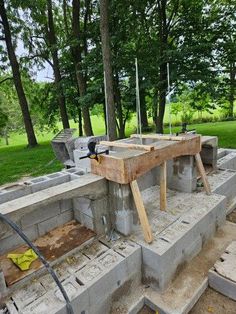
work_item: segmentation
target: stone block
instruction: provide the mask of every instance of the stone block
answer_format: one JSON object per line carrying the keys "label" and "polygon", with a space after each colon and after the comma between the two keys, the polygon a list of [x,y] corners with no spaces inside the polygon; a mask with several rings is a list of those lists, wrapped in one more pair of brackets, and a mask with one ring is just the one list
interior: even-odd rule
{"label": "stone block", "polygon": [[33,211],[24,215],[22,212],[21,225],[23,229],[29,226],[31,226],[39,223],[48,219],[56,216],[59,215],[60,211],[60,207],[59,200],[58,202],[52,203],[46,206],[41,206]]}

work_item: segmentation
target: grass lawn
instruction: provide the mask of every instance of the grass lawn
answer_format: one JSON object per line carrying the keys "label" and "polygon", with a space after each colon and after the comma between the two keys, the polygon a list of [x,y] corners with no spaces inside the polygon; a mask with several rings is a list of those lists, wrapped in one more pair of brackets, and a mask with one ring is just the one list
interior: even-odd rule
{"label": "grass lawn", "polygon": [[[37,147],[32,149],[26,148],[26,139],[20,135],[14,135],[15,137],[14,141],[15,145],[13,143],[9,146],[0,145],[0,185],[9,182],[13,182],[25,176],[38,176],[47,173],[49,173],[60,170],[62,166],[55,158],[54,154],[51,148],[50,141],[54,135],[51,133],[39,136],[38,138],[40,145]],[[190,128],[195,128],[199,134],[208,135],[215,135],[219,137],[219,146],[221,147],[236,148],[236,121],[231,121],[227,122],[222,122],[199,124],[190,126]],[[94,121],[93,122],[95,134],[103,134],[104,129],[102,121],[98,117],[93,117]],[[135,120],[129,124],[127,130],[127,136],[133,131],[135,124]],[[181,128],[174,128],[173,132],[179,131]],[[166,129],[166,133],[168,133],[168,129]]]}

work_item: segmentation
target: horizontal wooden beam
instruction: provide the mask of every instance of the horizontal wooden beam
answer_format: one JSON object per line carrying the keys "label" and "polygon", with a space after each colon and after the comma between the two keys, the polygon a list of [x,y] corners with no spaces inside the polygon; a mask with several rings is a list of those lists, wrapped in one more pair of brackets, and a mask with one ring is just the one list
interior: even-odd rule
{"label": "horizontal wooden beam", "polygon": [[155,147],[150,145],[144,145],[129,143],[113,141],[100,141],[100,145],[115,147],[123,148],[134,149],[149,151],[150,151],[154,150]]}
{"label": "horizontal wooden beam", "polygon": [[188,140],[180,141],[160,141],[161,145],[159,146],[155,146],[155,149],[151,151],[144,151],[135,153],[131,153],[131,151],[125,151],[117,152],[117,154],[107,155],[101,155],[99,164],[96,160],[91,160],[91,167],[92,173],[103,176],[109,180],[122,184],[127,184],[135,180],[157,166],[161,165],[165,161],[170,160],[174,158],[186,155],[195,155],[201,151],[201,137],[198,135],[192,135],[188,136]]}
{"label": "horizontal wooden beam", "polygon": [[[152,134],[145,134],[147,135],[142,135],[142,138],[147,139],[165,140],[175,141],[179,141],[188,140],[188,137],[169,135]],[[134,138],[140,138],[140,135],[136,134],[133,134],[129,137]]]}

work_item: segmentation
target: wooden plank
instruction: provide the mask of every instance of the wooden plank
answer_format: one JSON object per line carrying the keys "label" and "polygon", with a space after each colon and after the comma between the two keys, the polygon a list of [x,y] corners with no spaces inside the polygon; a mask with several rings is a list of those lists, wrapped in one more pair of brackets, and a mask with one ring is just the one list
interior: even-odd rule
{"label": "wooden plank", "polygon": [[131,181],[130,185],[134,200],[137,210],[140,221],[142,228],[145,240],[147,243],[151,243],[153,241],[153,237],[152,233],[147,216],[146,212],[141,195],[138,185],[137,181],[136,180],[132,182]]}
{"label": "wooden plank", "polygon": [[[88,229],[80,224],[73,220],[59,227],[54,229],[43,236],[37,239],[34,243],[48,262],[53,263],[57,262],[61,257],[71,252],[76,248],[91,239],[96,235],[92,230]],[[8,287],[13,284],[26,277],[43,268],[44,267],[39,259],[35,260],[31,265],[29,270],[25,271],[21,271],[8,257],[7,259],[7,253],[0,257],[0,268],[2,268],[6,282]],[[28,245],[22,245],[17,248],[10,251],[12,253],[23,253],[28,249]]]}
{"label": "wooden plank", "polygon": [[23,197],[1,204],[0,205],[0,213],[5,215],[14,213],[17,217],[17,212],[19,211],[19,214],[22,215],[19,210],[23,210],[25,214],[41,206],[64,199],[69,199],[75,197],[84,197],[88,195],[95,197],[99,193],[100,189],[98,188],[100,182],[105,180],[103,179],[105,178],[97,176],[93,174],[87,174],[76,180],[64,183],[57,186],[51,187],[35,193],[27,195]]}
{"label": "wooden plank", "polygon": [[199,135],[191,135],[187,141],[160,141],[161,145],[157,147],[152,151],[144,151],[130,154],[131,150],[129,150],[112,155],[101,155],[100,164],[93,160],[91,160],[91,165],[92,173],[100,175],[105,177],[109,180],[122,184],[128,184],[152,169],[161,164],[165,161],[170,160],[177,157],[185,155],[195,155],[201,151],[201,141]]}
{"label": "wooden plank", "polygon": [[211,193],[211,190],[206,174],[201,158],[200,153],[197,153],[195,156],[196,164],[197,162],[197,167],[201,176],[205,190],[208,195],[212,194]]}
{"label": "wooden plank", "polygon": [[[188,136],[183,137],[183,136],[166,135],[154,134],[146,134],[141,136],[143,137],[141,138],[148,139],[164,140],[179,141],[188,140]],[[138,138],[141,137],[137,134],[133,134],[129,137],[134,138]]]}
{"label": "wooden plank", "polygon": [[148,145],[144,145],[129,143],[113,141],[100,141],[100,143],[98,144],[102,145],[114,147],[125,148],[131,149],[135,149],[149,151],[155,150],[153,149],[156,147]]}
{"label": "wooden plank", "polygon": [[165,211],[167,207],[167,197],[166,193],[167,189],[167,164],[165,160],[160,166],[160,210]]}

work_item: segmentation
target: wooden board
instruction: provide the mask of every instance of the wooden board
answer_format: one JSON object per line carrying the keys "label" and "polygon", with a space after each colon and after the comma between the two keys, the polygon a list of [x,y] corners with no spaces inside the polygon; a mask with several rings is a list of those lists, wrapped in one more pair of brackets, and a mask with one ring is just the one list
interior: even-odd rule
{"label": "wooden board", "polygon": [[[168,135],[152,134],[144,134],[146,135],[142,135],[142,139],[148,139],[163,140],[180,141],[186,140],[187,136],[182,136]],[[134,138],[140,138],[140,135],[137,134],[133,134],[129,137]]]}
{"label": "wooden board", "polygon": [[200,154],[199,153],[195,155],[195,159],[197,164],[197,167],[202,179],[205,190],[208,195],[212,194],[211,193],[211,190],[206,174],[201,158]]}
{"label": "wooden board", "polygon": [[110,155],[101,155],[99,164],[96,160],[91,160],[91,172],[106,177],[106,179],[122,184],[128,184],[165,161],[184,155],[195,155],[201,151],[201,140],[199,135],[188,135],[181,141],[160,140],[154,144],[155,148],[153,151],[149,151],[127,150],[114,154],[110,153]]}
{"label": "wooden board", "polygon": [[161,164],[160,167],[160,210],[165,211],[167,207],[167,200],[166,196],[167,188],[167,165],[166,161]]}
{"label": "wooden board", "polygon": [[[96,235],[93,231],[81,225],[75,221],[71,221],[71,222],[54,229],[43,236],[37,239],[34,243],[38,248],[47,261],[52,262],[56,260],[62,256],[76,248]],[[26,271],[22,271],[8,258],[7,259],[7,254],[0,256],[0,269],[1,267],[8,287],[31,274],[40,269],[44,267],[39,259],[35,260],[31,265],[30,269]],[[23,245],[15,249],[7,253],[23,253],[28,249],[28,245]]]}
{"label": "wooden board", "polygon": [[131,149],[136,149],[141,150],[150,151],[154,150],[154,146],[148,145],[144,145],[128,143],[112,141],[100,141],[100,145],[102,145],[112,147],[117,147]]}
{"label": "wooden board", "polygon": [[141,195],[138,185],[137,181],[134,181],[130,183],[130,185],[134,200],[137,210],[140,221],[144,236],[145,240],[147,243],[151,243],[153,241],[153,237],[149,222],[147,216],[146,212]]}

